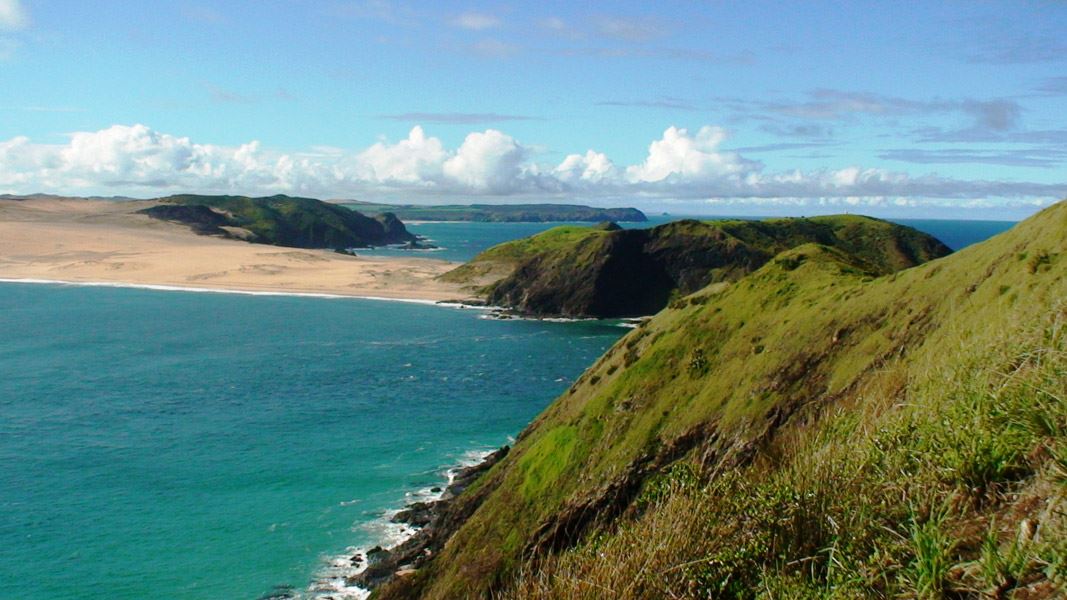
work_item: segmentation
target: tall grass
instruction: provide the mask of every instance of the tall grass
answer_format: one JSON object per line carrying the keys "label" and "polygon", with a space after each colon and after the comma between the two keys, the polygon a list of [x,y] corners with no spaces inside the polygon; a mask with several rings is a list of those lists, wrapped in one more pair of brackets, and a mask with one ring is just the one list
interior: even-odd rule
{"label": "tall grass", "polygon": [[640,515],[590,537],[569,551],[527,565],[500,598],[899,598],[1006,597],[1025,588],[1030,598],[1052,598],[1067,591],[1067,435],[1067,308],[1061,304],[1042,323],[1024,324],[1009,332],[992,332],[984,339],[970,338],[935,368],[902,361],[885,367],[851,398],[826,411],[818,424],[783,436],[750,467],[694,483],[692,466],[674,467],[653,481],[636,503]]}

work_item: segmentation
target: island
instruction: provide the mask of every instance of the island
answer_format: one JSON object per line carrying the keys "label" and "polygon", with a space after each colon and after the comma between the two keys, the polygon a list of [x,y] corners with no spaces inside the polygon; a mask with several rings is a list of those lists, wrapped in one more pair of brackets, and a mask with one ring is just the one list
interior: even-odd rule
{"label": "island", "polygon": [[391,212],[401,219],[409,221],[462,221],[485,222],[599,222],[604,221],[627,222],[647,222],[647,216],[636,208],[597,208],[589,206],[545,203],[537,204],[481,204],[459,205],[402,205],[370,203],[351,200],[331,200],[341,205],[349,207],[369,215]]}

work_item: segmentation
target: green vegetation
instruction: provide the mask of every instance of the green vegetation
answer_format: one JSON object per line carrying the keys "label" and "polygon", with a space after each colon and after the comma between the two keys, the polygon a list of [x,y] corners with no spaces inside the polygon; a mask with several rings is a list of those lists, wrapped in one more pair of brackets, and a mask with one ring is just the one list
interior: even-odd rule
{"label": "green vegetation", "polygon": [[[535,315],[619,317],[653,314],[666,306],[670,300],[696,291],[712,283],[738,280],[785,250],[813,242],[847,253],[854,268],[871,275],[883,275],[948,254],[950,250],[934,238],[910,228],[858,215],[759,221],[677,221],[650,229],[622,230],[608,226],[589,228],[571,226],[559,227],[525,239],[508,242],[485,251],[470,262],[443,276],[446,280],[467,284],[487,297],[488,303]],[[788,263],[794,269],[801,263]]]}
{"label": "green vegetation", "polygon": [[386,212],[390,212],[405,220],[442,221],[509,222],[596,222],[600,221],[645,222],[648,218],[640,211],[633,208],[613,208],[603,209],[578,205],[546,204],[529,204],[501,205],[497,204],[445,205],[422,206],[416,205],[396,205],[353,202],[341,204],[370,215]]}
{"label": "green vegetation", "polygon": [[346,208],[313,199],[280,195],[268,197],[178,195],[160,199],[161,204],[142,211],[151,216],[190,224],[197,232],[222,235],[260,243],[294,247],[343,249],[414,241],[415,237],[408,232],[396,217],[387,213],[371,218]]}
{"label": "green vegetation", "polygon": [[986,242],[920,266],[872,279],[869,257],[814,243],[791,248],[733,283],[713,285],[680,299],[617,343],[521,435],[508,456],[479,480],[480,505],[429,565],[377,591],[381,598],[455,598],[491,594],[503,598],[818,598],[1063,597],[1067,583],[1067,239],[1067,203],[1060,203]]}

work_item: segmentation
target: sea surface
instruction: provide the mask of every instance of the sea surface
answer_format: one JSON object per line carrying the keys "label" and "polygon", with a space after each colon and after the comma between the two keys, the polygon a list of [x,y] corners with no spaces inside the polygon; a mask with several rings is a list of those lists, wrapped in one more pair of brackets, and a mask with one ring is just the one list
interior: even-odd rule
{"label": "sea surface", "polygon": [[445,469],[480,451],[504,445],[626,330],[612,323],[483,320],[479,311],[377,301],[253,296],[30,284],[0,284],[0,599],[253,599],[285,586],[305,591],[330,558],[350,547],[378,543],[391,532],[382,518],[412,493],[443,483]]}
{"label": "sea surface", "polygon": [[[255,599],[274,594],[303,594],[333,573],[327,566],[357,549],[395,539],[399,531],[387,522],[391,512],[443,482],[449,468],[505,444],[626,330],[613,322],[549,322],[485,319],[478,310],[377,301],[4,283],[0,285],[0,599]],[[443,248],[425,255],[463,261],[493,244],[541,231],[555,224],[425,223],[409,227]],[[957,249],[1009,228],[1012,223],[961,221],[905,221]],[[655,217],[646,227],[678,217]]]}

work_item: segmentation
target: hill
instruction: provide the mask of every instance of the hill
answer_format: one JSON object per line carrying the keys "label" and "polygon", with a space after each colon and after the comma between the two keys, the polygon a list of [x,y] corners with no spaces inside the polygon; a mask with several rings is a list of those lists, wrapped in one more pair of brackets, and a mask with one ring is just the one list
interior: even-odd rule
{"label": "hill", "polygon": [[458,497],[438,521],[456,531],[405,568],[404,575],[376,590],[377,598],[601,598],[728,598],[1063,597],[1067,575],[1067,240],[1067,203],[1059,203],[990,240],[940,259],[878,278],[870,278],[868,258],[814,242],[785,250],[745,277],[683,297],[622,339],[520,435],[510,452]]}
{"label": "hill", "polygon": [[341,250],[349,248],[414,242],[417,238],[408,232],[401,221],[389,213],[382,213],[372,218],[355,211],[315,199],[279,195],[268,197],[176,195],[159,199],[160,204],[140,211],[155,218],[188,224],[197,233],[243,239],[258,243],[305,248],[329,248]]}
{"label": "hill", "polygon": [[844,215],[824,217],[765,220],[677,221],[653,228],[625,230],[608,226],[593,227],[567,226],[555,228],[530,238],[504,243],[486,251],[442,278],[481,289],[490,304],[537,316],[600,317],[623,317],[649,315],[665,307],[672,297],[688,294],[712,283],[734,281],[758,268],[784,250],[812,242],[847,251],[855,260],[857,268],[871,275],[882,275],[948,254],[950,250],[935,238],[908,227],[866,217]]}
{"label": "hill", "polygon": [[335,201],[340,204],[368,214],[377,214],[383,212],[392,212],[403,220],[440,221],[511,222],[594,222],[607,221],[630,222],[644,222],[648,219],[642,212],[634,208],[610,208],[604,209],[579,205],[547,204],[526,204],[506,205],[500,204],[434,205],[428,206],[379,204],[348,201]]}

